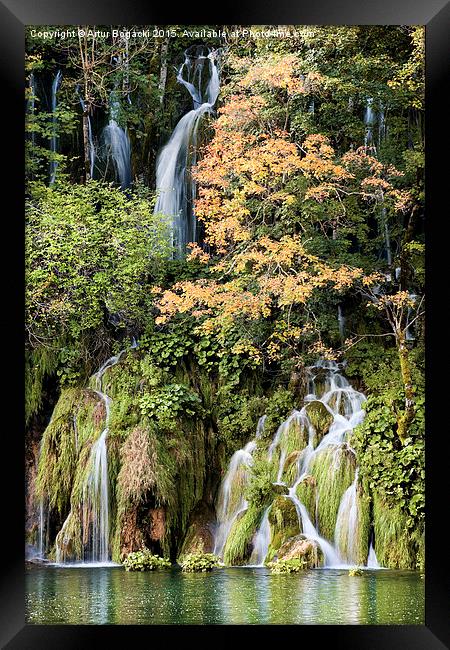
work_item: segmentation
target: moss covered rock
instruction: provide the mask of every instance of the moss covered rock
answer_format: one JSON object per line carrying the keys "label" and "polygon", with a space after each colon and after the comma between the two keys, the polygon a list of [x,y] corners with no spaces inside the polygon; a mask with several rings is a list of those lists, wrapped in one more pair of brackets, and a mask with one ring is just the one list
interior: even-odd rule
{"label": "moss covered rock", "polygon": [[303,535],[300,534],[286,541],[279,549],[277,553],[277,560],[285,560],[302,559],[304,560],[305,568],[314,568],[320,566],[322,562],[322,553],[316,542],[305,538]]}
{"label": "moss covered rock", "polygon": [[310,468],[310,473],[316,479],[318,503],[317,508],[317,516],[320,534],[329,540],[333,540],[339,506],[343,495],[354,479],[356,468],[356,459],[354,453],[345,443],[341,445],[330,445],[321,450],[313,457]]}
{"label": "moss covered rock", "polygon": [[211,529],[211,523],[214,519],[214,514],[209,507],[203,504],[195,510],[191,516],[186,535],[184,540],[178,558],[181,562],[186,554],[203,554],[212,552],[214,545],[214,538]]}
{"label": "moss covered rock", "polygon": [[407,517],[398,506],[389,505],[384,498],[375,492],[373,498],[373,517],[375,540],[375,550],[378,561],[383,567],[391,568],[418,569],[416,557],[421,557],[420,541],[421,537],[412,534],[407,525]]}
{"label": "moss covered rock", "polygon": [[305,476],[296,488],[296,495],[306,508],[310,517],[311,521],[315,522],[316,518],[316,506],[317,484],[315,477],[311,476]]}
{"label": "moss covered rock", "polygon": [[293,451],[285,458],[284,465],[281,480],[288,485],[292,485],[296,479],[297,473],[297,464],[298,460],[301,455],[302,451]]}
{"label": "moss covered rock", "polygon": [[294,504],[291,499],[279,495],[274,501],[269,512],[269,522],[271,529],[271,539],[266,560],[269,561],[275,556],[279,548],[289,539],[299,534],[300,529],[297,512]]}
{"label": "moss covered rock", "polygon": [[241,565],[246,563],[249,559],[253,549],[252,540],[260,524],[263,513],[263,509],[250,506],[246,511],[237,516],[229,534],[224,548],[223,557],[224,564],[229,565]]}
{"label": "moss covered rock", "polygon": [[328,431],[333,421],[333,417],[323,403],[317,400],[315,400],[307,404],[305,408],[309,419],[315,430],[315,435],[313,441],[313,446],[316,447]]}

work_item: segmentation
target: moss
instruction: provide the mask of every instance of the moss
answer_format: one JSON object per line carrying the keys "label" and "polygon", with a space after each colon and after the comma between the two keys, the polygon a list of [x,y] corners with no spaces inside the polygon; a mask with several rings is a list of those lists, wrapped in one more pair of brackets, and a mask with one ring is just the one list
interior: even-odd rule
{"label": "moss", "polygon": [[407,526],[407,517],[397,505],[390,505],[381,497],[377,493],[373,493],[373,512],[374,534],[375,540],[374,545],[377,558],[380,564],[385,567],[390,568],[412,569],[416,568],[416,558],[417,548],[416,541]]}
{"label": "moss", "polygon": [[247,510],[237,517],[231,529],[224,548],[223,559],[225,565],[241,565],[248,561],[251,555],[252,549],[252,539],[262,521],[263,509],[250,506]]}
{"label": "moss", "polygon": [[333,540],[339,506],[344,493],[353,481],[356,467],[356,460],[352,451],[346,445],[334,446],[328,446],[321,450],[313,457],[310,468],[310,473],[316,479],[318,500],[317,511],[317,516],[320,534],[329,540]]}
{"label": "moss", "polygon": [[26,424],[30,421],[31,417],[41,409],[43,400],[43,386],[45,378],[55,373],[58,365],[58,345],[55,341],[55,345],[50,348],[45,346],[40,346],[39,348],[28,351],[25,358],[25,414]]}
{"label": "moss", "polygon": [[283,473],[282,471],[281,481],[287,485],[292,485],[296,479],[297,473],[297,462],[301,454],[301,451],[292,451],[286,458],[284,462]]}
{"label": "moss", "polygon": [[[302,420],[295,414],[283,423],[283,428],[280,436],[279,443],[273,454],[272,462],[276,469],[277,476],[282,462],[283,465],[281,476],[288,469],[286,462],[293,452],[300,452],[304,450],[308,443],[309,434],[307,428]],[[295,471],[293,467],[288,475],[293,475]]]}
{"label": "moss", "polygon": [[349,569],[348,574],[350,576],[362,576],[364,572],[363,570],[357,567],[352,567],[354,568]]}
{"label": "moss", "polygon": [[50,510],[56,509],[59,514],[64,514],[68,508],[77,461],[79,445],[77,440],[78,430],[74,420],[78,405],[84,393],[79,389],[70,388],[63,391],[54,410],[52,418],[43,435],[39,459],[36,489],[36,495],[38,499],[47,498]]}
{"label": "moss", "polygon": [[297,535],[300,533],[299,521],[295,506],[291,499],[279,495],[274,501],[269,512],[269,522],[271,529],[271,539],[266,559],[269,561],[273,558],[278,550],[288,539]]}
{"label": "moss", "polygon": [[277,561],[268,563],[268,566],[271,572],[275,574],[282,574],[297,573],[306,569],[308,564],[304,558],[295,558],[290,560],[277,560]]}
{"label": "moss", "polygon": [[277,553],[277,559],[287,561],[295,559],[303,559],[306,568],[314,568],[322,565],[323,559],[323,555],[316,542],[305,538],[304,535],[300,534],[290,538],[280,547]]}
{"label": "moss", "polygon": [[309,419],[315,430],[315,434],[313,440],[313,446],[317,447],[320,442],[331,426],[333,419],[331,414],[322,402],[316,400],[307,404],[305,408]]}
{"label": "moss", "polygon": [[214,511],[202,502],[191,515],[188,528],[178,556],[178,561],[182,561],[184,556],[191,553],[209,553],[213,550],[214,544],[214,539],[212,534],[210,525],[214,518]]}
{"label": "moss", "polygon": [[54,557],[57,562],[63,562],[79,560],[83,559],[83,543],[86,541],[82,539],[83,532],[82,522],[78,508],[72,509],[55,539],[55,553]]}
{"label": "moss", "polygon": [[306,508],[312,522],[316,522],[316,509],[317,487],[316,479],[312,476],[306,476],[298,485],[296,489],[296,495]]}

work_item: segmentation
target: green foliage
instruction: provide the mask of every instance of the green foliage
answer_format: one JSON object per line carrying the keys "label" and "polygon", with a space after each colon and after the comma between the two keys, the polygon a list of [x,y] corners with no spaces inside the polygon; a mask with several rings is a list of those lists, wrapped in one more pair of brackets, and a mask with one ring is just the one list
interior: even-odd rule
{"label": "green foliage", "polygon": [[246,388],[242,388],[239,390],[221,391],[219,400],[213,406],[214,414],[217,419],[219,433],[222,439],[227,442],[231,451],[235,450],[237,444],[241,443],[254,437],[258,421],[264,411],[268,399],[254,395]]}
{"label": "green foliage", "polygon": [[349,568],[348,575],[351,576],[362,576],[364,573],[365,572],[361,569],[357,567],[355,567],[350,569]]}
{"label": "green foliage", "polygon": [[148,549],[142,549],[144,550],[129,553],[126,557],[123,562],[126,571],[150,571],[162,568],[170,568],[171,564],[170,561],[157,555],[153,555]]}
{"label": "green foliage", "polygon": [[32,344],[37,340],[53,339],[65,333],[77,342],[84,331],[101,327],[105,317],[114,316],[117,327],[124,327],[143,319],[150,306],[148,286],[149,279],[168,254],[166,225],[159,217],[155,218],[148,202],[130,195],[125,196],[121,190],[93,181],[85,185],[70,185],[62,183],[53,189],[34,184],[27,205],[26,243],[27,247],[27,289],[26,294],[27,322]]}
{"label": "green foliage", "polygon": [[305,558],[294,558],[289,560],[284,560],[280,559],[273,562],[268,563],[268,567],[273,574],[283,574],[298,573],[305,570],[307,567],[307,562]]}
{"label": "green foliage", "polygon": [[186,555],[181,562],[182,572],[208,572],[219,565],[220,559],[215,555],[211,553],[192,553]]}
{"label": "green foliage", "polygon": [[182,414],[193,416],[199,410],[201,403],[200,398],[187,387],[179,384],[167,384],[161,389],[146,393],[141,397],[139,403],[141,411],[143,415],[152,419],[156,419],[162,422],[173,419]]}
{"label": "green foliage", "polygon": [[280,387],[275,390],[269,399],[265,412],[267,416],[264,429],[264,437],[267,438],[272,437],[279,426],[288,416],[296,405],[296,400],[292,391],[288,389]]}
{"label": "green foliage", "polygon": [[139,346],[148,353],[148,361],[168,371],[179,363],[181,359],[187,355],[193,346],[193,340],[189,333],[184,329],[178,327],[168,331],[147,333],[140,337]]}
{"label": "green foliage", "polygon": [[250,468],[248,485],[245,491],[245,499],[256,508],[262,508],[268,505],[273,498],[274,494],[273,485],[273,473],[272,466],[266,458],[256,458]]}

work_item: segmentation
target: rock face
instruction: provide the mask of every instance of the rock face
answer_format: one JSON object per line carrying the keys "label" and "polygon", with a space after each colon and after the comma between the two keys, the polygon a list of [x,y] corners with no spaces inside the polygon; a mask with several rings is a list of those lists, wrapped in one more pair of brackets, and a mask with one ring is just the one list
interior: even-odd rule
{"label": "rock face", "polygon": [[303,535],[297,535],[284,543],[279,549],[276,555],[277,559],[288,560],[300,558],[304,558],[307,562],[307,568],[314,568],[320,566],[322,558],[321,552],[317,545],[314,541],[306,539]]}
{"label": "rock face", "polygon": [[279,549],[287,540],[300,533],[298,517],[294,503],[289,499],[279,495],[274,501],[269,513],[269,522],[271,529],[271,541],[266,559],[266,561],[271,561]]}
{"label": "rock face", "polygon": [[191,517],[187,532],[178,557],[180,561],[186,554],[197,553],[211,553],[214,546],[214,537],[211,528],[211,523],[214,519],[214,514],[211,508],[205,504],[200,504],[194,511]]}

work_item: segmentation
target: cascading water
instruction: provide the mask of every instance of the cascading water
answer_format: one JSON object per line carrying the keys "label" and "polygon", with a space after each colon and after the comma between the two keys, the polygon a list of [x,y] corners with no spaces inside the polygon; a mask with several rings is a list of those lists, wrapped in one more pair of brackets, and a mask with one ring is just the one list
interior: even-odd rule
{"label": "cascading water", "polygon": [[373,128],[375,119],[375,115],[372,107],[373,103],[373,98],[369,97],[367,100],[364,118],[365,130],[365,136],[364,143],[365,147],[370,147],[373,143]]}
{"label": "cascading water", "polygon": [[[92,447],[88,461],[87,472],[83,485],[81,509],[82,527],[82,539],[86,541],[84,555],[85,563],[106,563],[110,562],[109,539],[109,503],[107,438],[109,426],[111,398],[103,390],[102,380],[106,371],[118,363],[122,355],[128,350],[138,346],[134,339],[132,345],[106,360],[92,378],[93,388],[105,406],[105,426],[99,437]],[[59,565],[65,561],[65,548],[69,540],[66,532],[73,514],[71,510],[56,538],[56,561]]]}
{"label": "cascading water", "polygon": [[108,125],[103,129],[103,139],[106,151],[107,159],[111,159],[113,165],[116,178],[122,189],[128,188],[131,184],[131,147],[129,137],[126,129],[122,129],[118,124],[120,104],[117,100],[111,99],[110,118]]}
{"label": "cascading water", "polygon": [[[50,149],[52,154],[56,154],[57,150],[56,118],[57,94],[62,78],[62,74],[59,69],[54,78],[52,85],[51,101],[52,123],[52,135],[50,141]],[[50,185],[53,185],[56,177],[57,161],[53,159],[50,162]]]}
{"label": "cascading water", "polygon": [[376,569],[381,568],[376,555],[373,545],[373,543],[371,543],[367,562],[367,567]]}
{"label": "cascading water", "polygon": [[339,302],[337,310],[338,314],[338,322],[339,332],[341,340],[344,340],[345,332],[345,319],[342,308],[342,306]]}
{"label": "cascading water", "polygon": [[[154,212],[170,217],[172,221],[172,243],[178,256],[184,256],[187,243],[198,241],[197,224],[193,208],[196,192],[195,182],[190,177],[190,169],[196,162],[197,133],[200,120],[205,113],[211,113],[219,93],[219,74],[216,60],[218,52],[212,51],[207,53],[205,48],[199,47],[185,51],[185,58],[177,73],[177,81],[187,89],[193,101],[193,109],[181,118],[167,143],[158,155],[156,167],[156,188],[158,195]],[[209,65],[209,78],[205,86],[203,71],[206,60]]]}
{"label": "cascading water", "polygon": [[235,452],[230,460],[229,467],[220,488],[217,510],[217,527],[215,535],[214,553],[220,556],[222,552],[233,523],[239,514],[247,509],[248,504],[243,495],[243,487],[246,483],[248,479],[248,471],[253,462],[252,454],[256,447],[256,441],[251,440],[244,448]]}
{"label": "cascading water", "polygon": [[267,554],[267,550],[270,544],[271,532],[269,518],[270,506],[265,511],[259,528],[253,540],[253,551],[249,563],[258,566],[264,566],[264,560]]}
{"label": "cascading water", "polygon": [[[365,418],[362,406],[366,396],[354,389],[339,371],[339,366],[334,362],[321,360],[308,369],[308,391],[303,408],[299,411],[295,410],[277,430],[267,451],[267,461],[277,463],[275,485],[285,485],[288,492],[283,497],[292,501],[295,506],[302,535],[316,544],[321,549],[324,567],[340,567],[358,563],[358,541],[361,537],[361,523],[358,493],[358,470],[354,451],[349,444],[350,433]],[[317,495],[315,502],[316,514],[308,511],[307,505],[300,500],[297,490],[302,483],[313,474],[318,463],[325,463],[322,478],[327,488],[333,489],[333,476],[338,472],[343,456],[353,458],[350,464],[353,469],[352,477],[342,491],[337,493],[340,500],[338,510],[333,520],[334,534],[325,537],[320,528],[320,510],[323,505]],[[216,536],[215,553],[222,556],[230,532],[237,515],[249,506],[241,496],[250,477],[247,471],[239,482],[235,482],[236,472],[243,456],[250,449],[254,453],[258,443],[258,438],[233,455],[227,473],[220,490],[218,513],[219,525]],[[304,448],[297,455],[294,478],[287,484],[283,482],[287,453],[282,443],[293,427],[304,432],[305,438]],[[252,540],[253,549],[249,560],[250,565],[263,565],[271,540],[269,517],[271,505],[265,511],[259,527]],[[317,404],[329,417],[330,423],[327,431],[320,440],[309,414],[309,408]],[[373,546],[366,565],[378,569]],[[231,510],[223,506],[229,502],[229,494],[233,489],[235,507]],[[246,467],[252,464],[254,458],[250,455]]]}

